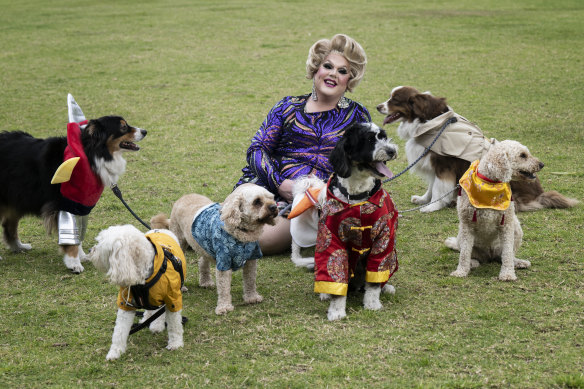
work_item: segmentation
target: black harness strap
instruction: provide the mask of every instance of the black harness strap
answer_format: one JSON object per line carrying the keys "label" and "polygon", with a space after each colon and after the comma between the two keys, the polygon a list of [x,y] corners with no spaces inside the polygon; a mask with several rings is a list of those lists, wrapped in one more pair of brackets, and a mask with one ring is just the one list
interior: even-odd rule
{"label": "black harness strap", "polygon": [[183,270],[182,261],[174,255],[167,249],[163,246],[163,250],[165,258],[169,260],[173,266],[174,270],[178,272],[180,276],[181,280],[181,289],[184,284],[184,275]]}
{"label": "black harness strap", "polygon": [[148,326],[165,312],[165,307],[164,304],[161,308],[156,311],[153,315],[143,322],[132,325],[132,329],[130,330],[129,335],[130,335]]}
{"label": "black harness strap", "polygon": [[[182,264],[182,261],[174,255],[167,248],[162,247],[164,258],[161,267],[155,276],[147,283],[143,285],[135,285],[131,287],[134,304],[132,306],[138,309],[157,310],[154,314],[142,323],[133,324],[130,335],[148,326],[165,312],[165,305],[159,306],[150,305],[149,300],[149,290],[160,278],[167,270],[167,260],[170,261],[174,269],[179,273],[181,280],[181,289],[184,284],[184,276]],[[183,322],[186,322],[185,318],[183,316]]]}

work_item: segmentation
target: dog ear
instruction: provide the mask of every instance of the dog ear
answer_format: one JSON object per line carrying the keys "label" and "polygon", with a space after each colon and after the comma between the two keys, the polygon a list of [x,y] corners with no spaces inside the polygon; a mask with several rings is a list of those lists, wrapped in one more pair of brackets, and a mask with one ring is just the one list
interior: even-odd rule
{"label": "dog ear", "polygon": [[118,237],[111,243],[109,253],[109,267],[106,274],[111,283],[120,286],[130,286],[144,281],[139,266],[141,259],[146,256],[139,247],[134,246],[131,240],[127,240],[122,237]]}
{"label": "dog ear", "polygon": [[232,192],[224,201],[221,207],[221,211],[220,220],[226,224],[232,226],[241,224],[242,215],[243,215],[242,209],[243,205],[242,203],[244,199],[241,193],[236,193]]}
{"label": "dog ear", "polygon": [[347,134],[345,131],[345,134],[337,143],[334,148],[329,157],[329,162],[333,168],[333,170],[339,177],[346,178],[350,176],[352,167],[350,161],[348,157],[350,151],[347,140]]}
{"label": "dog ear", "polygon": [[86,127],[82,130],[81,135],[82,142],[84,146],[89,149],[97,150],[100,145],[104,145],[107,139],[108,133],[105,131],[103,131],[104,127],[100,121],[96,119],[91,119],[88,123]]}
{"label": "dog ear", "polygon": [[445,98],[436,97],[430,94],[422,93],[411,96],[408,100],[411,106],[415,116],[420,118],[424,120],[428,120],[437,116],[447,111],[448,109]]}
{"label": "dog ear", "polygon": [[511,182],[513,172],[512,167],[511,160],[504,142],[499,142],[491,147],[485,156],[487,169],[492,179],[503,182]]}

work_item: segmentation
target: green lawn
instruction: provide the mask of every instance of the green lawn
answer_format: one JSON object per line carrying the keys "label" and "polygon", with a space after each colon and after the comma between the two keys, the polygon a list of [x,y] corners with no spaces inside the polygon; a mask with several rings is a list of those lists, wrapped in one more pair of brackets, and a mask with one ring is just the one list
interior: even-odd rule
{"label": "green lawn", "polygon": [[[126,200],[145,221],[158,212],[170,212],[173,202],[185,193],[198,192],[220,202],[231,190],[244,164],[247,145],[272,105],[284,96],[308,93],[312,85],[303,71],[309,46],[315,41],[342,31],[358,40],[368,53],[367,75],[350,97],[363,103],[379,125],[383,117],[374,110],[397,85],[411,85],[444,97],[457,112],[478,124],[489,137],[520,140],[547,165],[539,175],[544,187],[583,201],[584,89],[584,3],[579,0],[395,1],[391,0],[345,1],[78,1],[0,0],[0,130],[25,130],[38,137],[66,135],[66,93],[72,93],[88,117],[116,114],[149,131],[138,154],[126,154],[129,168],[119,183]],[[490,264],[473,271],[467,279],[450,278],[459,258],[442,244],[445,238],[456,234],[458,221],[453,208],[432,214],[404,213],[398,230],[399,270],[392,279],[398,293],[381,297],[385,308],[378,312],[363,311],[360,295],[348,298],[348,319],[331,323],[326,320],[327,305],[312,292],[313,275],[293,266],[287,255],[268,257],[259,262],[258,287],[265,301],[255,306],[243,306],[240,272],[233,277],[235,311],[223,317],[214,315],[215,291],[198,289],[195,256],[190,250],[184,314],[190,319],[185,328],[185,348],[174,352],[165,351],[166,333],[153,335],[146,330],[131,336],[127,352],[116,363],[105,362],[114,324],[116,290],[89,262],[81,276],[68,273],[57,250],[56,237],[46,235],[38,218],[23,219],[19,235],[35,248],[26,254],[14,254],[0,246],[0,387],[217,387],[484,388],[584,388],[584,249],[584,204],[570,210],[551,210],[519,214],[525,234],[519,257],[531,260],[533,267],[519,272],[515,283],[497,282],[499,264]],[[142,228],[108,189],[92,213],[85,248],[90,249],[99,230],[115,224],[130,223]],[[410,196],[424,192],[424,184],[418,177],[406,175],[386,186],[400,209],[411,209]],[[391,170],[400,171],[407,165],[402,140],[396,139],[402,152]],[[385,129],[395,135],[395,124]]]}

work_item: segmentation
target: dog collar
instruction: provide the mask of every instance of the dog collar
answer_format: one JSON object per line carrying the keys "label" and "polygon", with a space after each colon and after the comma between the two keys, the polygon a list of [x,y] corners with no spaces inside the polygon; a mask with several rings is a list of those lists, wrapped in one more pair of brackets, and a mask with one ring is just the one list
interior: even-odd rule
{"label": "dog collar", "polygon": [[381,187],[381,180],[375,180],[375,184],[372,190],[359,193],[355,194],[349,194],[347,190],[342,186],[338,184],[338,179],[335,173],[331,179],[330,184],[334,187],[338,189],[348,200],[363,200],[369,198],[378,191]]}
{"label": "dog collar", "polygon": [[459,181],[462,189],[464,189],[469,198],[470,204],[476,208],[488,208],[498,210],[506,210],[510,205],[512,198],[510,184],[491,180],[478,172],[478,166],[479,160],[475,160]]}

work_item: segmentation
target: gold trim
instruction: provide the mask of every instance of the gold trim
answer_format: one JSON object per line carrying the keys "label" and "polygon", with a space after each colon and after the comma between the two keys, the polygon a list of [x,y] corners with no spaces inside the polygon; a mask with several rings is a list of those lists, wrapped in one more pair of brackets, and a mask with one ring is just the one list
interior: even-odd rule
{"label": "gold trim", "polygon": [[377,283],[381,283],[385,282],[389,280],[390,272],[389,270],[385,270],[387,271],[375,272],[367,271],[366,274],[365,281],[368,282]]}
{"label": "gold trim", "polygon": [[325,281],[315,281],[314,290],[315,293],[325,293],[335,295],[346,296],[347,294],[348,284],[342,283],[333,282]]}

